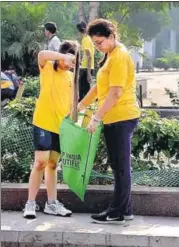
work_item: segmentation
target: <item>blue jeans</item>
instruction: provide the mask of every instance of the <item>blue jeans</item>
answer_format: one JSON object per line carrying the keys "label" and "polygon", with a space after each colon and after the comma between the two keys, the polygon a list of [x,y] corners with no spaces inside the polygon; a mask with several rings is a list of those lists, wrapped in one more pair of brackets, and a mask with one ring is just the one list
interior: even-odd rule
{"label": "blue jeans", "polygon": [[114,183],[115,181],[114,190],[113,201],[111,205],[112,208],[116,208],[122,215],[128,215],[133,214],[133,211],[131,203],[131,156],[130,158],[131,150],[131,141],[132,135],[138,123],[138,119],[128,120],[104,125],[104,134],[108,153],[110,165],[113,171],[114,175]]}

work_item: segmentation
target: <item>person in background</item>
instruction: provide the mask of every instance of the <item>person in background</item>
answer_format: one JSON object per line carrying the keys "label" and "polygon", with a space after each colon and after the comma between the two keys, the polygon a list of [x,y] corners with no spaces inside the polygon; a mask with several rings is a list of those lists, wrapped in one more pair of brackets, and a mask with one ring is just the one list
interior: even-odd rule
{"label": "person in background", "polygon": [[22,81],[20,79],[17,75],[14,69],[11,69],[7,70],[3,71],[5,72],[1,72],[1,101],[7,100],[13,100],[16,96],[19,86],[22,85]]}
{"label": "person in background", "polygon": [[72,99],[73,73],[69,70],[74,67],[75,59],[75,55],[79,47],[78,43],[73,41],[63,41],[58,52],[42,50],[38,55],[38,64],[40,72],[40,85],[41,85],[39,98],[37,100],[33,118],[33,131],[35,151],[35,158],[34,165],[31,172],[29,182],[28,200],[26,203],[23,216],[26,218],[36,218],[36,197],[40,187],[43,177],[43,173],[45,176],[45,183],[47,190],[47,194],[48,200],[45,205],[44,213],[52,215],[63,216],[69,216],[73,213],[70,210],[66,209],[64,205],[57,200],[57,171],[56,169],[60,155],[59,127],[64,117],[70,114],[72,103]]}
{"label": "person in background", "polygon": [[59,51],[59,49],[61,42],[59,38],[58,38],[56,34],[57,28],[56,23],[52,22],[49,22],[44,25],[45,31],[45,36],[46,36],[48,40],[47,41],[46,47],[45,49],[53,51]]}
{"label": "person in background", "polygon": [[1,102],[8,99],[9,100],[11,100],[15,98],[15,88],[12,80],[3,72],[1,72]]}
{"label": "person in background", "polygon": [[15,94],[16,96],[19,86],[23,84],[22,80],[21,80],[15,71],[11,66],[9,69],[10,70],[5,70],[4,72],[12,81],[14,85],[15,89]]}
{"label": "person in background", "polygon": [[86,24],[83,22],[77,24],[77,29],[82,37],[81,44],[82,59],[80,68],[79,83],[79,101],[81,101],[88,92],[90,89],[90,85],[92,81],[92,75],[94,68],[94,57],[95,49],[92,41],[90,36],[86,34]]}
{"label": "person in background", "polygon": [[101,63],[101,67],[98,71],[97,76],[97,83],[80,102],[78,106],[78,110],[81,111],[97,99],[99,108],[93,116],[87,128],[90,133],[94,133],[101,120],[104,124],[104,134],[110,163],[114,176],[114,190],[113,199],[111,203],[105,211],[91,216],[94,222],[105,223],[112,223],[123,224],[126,220],[130,220],[134,219],[131,201],[131,140],[134,131],[138,123],[140,115],[140,110],[137,102],[136,93],[135,65],[126,47],[117,40],[117,29],[110,21],[103,19],[98,19],[88,24],[87,30],[87,34],[91,37],[94,44],[98,50],[105,54],[104,59]]}

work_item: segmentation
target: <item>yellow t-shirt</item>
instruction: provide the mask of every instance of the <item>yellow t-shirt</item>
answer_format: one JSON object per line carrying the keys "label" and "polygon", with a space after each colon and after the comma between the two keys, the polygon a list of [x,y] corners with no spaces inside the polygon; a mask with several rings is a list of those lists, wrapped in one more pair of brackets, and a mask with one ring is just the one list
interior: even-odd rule
{"label": "yellow t-shirt", "polygon": [[109,54],[107,59],[105,63],[99,70],[97,76],[97,85],[98,103],[100,107],[106,98],[110,87],[115,86],[122,87],[122,94],[119,98],[117,102],[105,115],[103,119],[104,124],[108,124],[113,123],[120,121],[128,120],[138,118],[140,117],[140,111],[137,100],[136,95],[136,89],[135,70],[133,61],[131,57],[125,47],[121,43]]}
{"label": "yellow t-shirt", "polygon": [[94,57],[95,49],[92,41],[90,37],[91,36],[86,35],[82,38],[81,47],[82,55],[81,68],[88,68],[87,57],[85,50],[89,50],[91,57],[91,69],[94,69]]}
{"label": "yellow t-shirt", "polygon": [[70,110],[72,102],[72,82],[73,76],[72,72],[68,71],[59,70],[58,72],[53,69],[53,63],[50,61],[48,61],[43,69],[40,68],[40,80],[41,88],[39,98],[37,99],[36,106],[33,118],[33,125],[52,132],[59,134],[59,128],[63,118],[70,113]]}

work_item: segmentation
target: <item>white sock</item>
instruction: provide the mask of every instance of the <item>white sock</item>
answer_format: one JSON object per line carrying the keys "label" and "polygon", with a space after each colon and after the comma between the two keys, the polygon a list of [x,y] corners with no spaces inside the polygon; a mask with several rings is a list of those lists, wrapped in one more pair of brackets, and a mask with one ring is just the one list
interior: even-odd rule
{"label": "white sock", "polygon": [[28,200],[27,203],[30,204],[36,204],[36,201],[34,200]]}
{"label": "white sock", "polygon": [[55,204],[56,200],[48,200],[48,204],[50,205],[51,204]]}

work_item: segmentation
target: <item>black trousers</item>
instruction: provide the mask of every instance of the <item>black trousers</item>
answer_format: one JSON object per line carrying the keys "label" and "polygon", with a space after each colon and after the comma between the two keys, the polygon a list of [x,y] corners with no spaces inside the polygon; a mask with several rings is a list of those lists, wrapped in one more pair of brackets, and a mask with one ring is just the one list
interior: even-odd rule
{"label": "black trousers", "polygon": [[114,174],[114,183],[115,181],[114,190],[113,201],[111,205],[112,208],[116,208],[122,215],[129,215],[133,213],[131,202],[131,156],[130,158],[131,150],[131,141],[132,135],[138,123],[138,119],[134,119],[130,120],[122,121],[111,124],[104,125],[104,134],[108,153],[110,164]]}
{"label": "black trousers", "polygon": [[[80,68],[82,69],[80,69],[79,78],[79,102],[81,101],[88,92],[90,89],[90,84],[88,83],[87,76],[87,69]],[[93,70],[91,70],[91,75],[93,72]]]}

